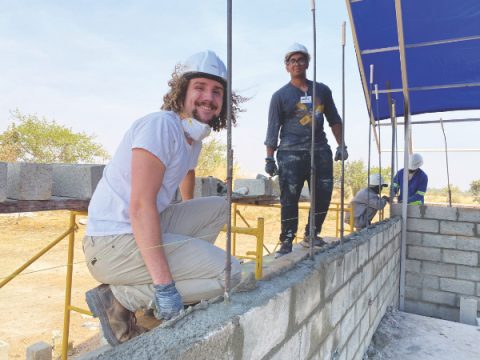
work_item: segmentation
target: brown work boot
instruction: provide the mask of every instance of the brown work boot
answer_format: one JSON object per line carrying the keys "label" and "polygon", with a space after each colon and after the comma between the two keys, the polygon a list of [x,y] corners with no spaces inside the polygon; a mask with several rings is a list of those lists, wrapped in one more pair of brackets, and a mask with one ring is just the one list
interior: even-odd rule
{"label": "brown work boot", "polygon": [[137,325],[136,324],[136,318],[134,313],[122,306],[114,296],[109,285],[103,284],[86,292],[86,301],[93,315],[100,320],[104,336],[110,345],[115,346],[131,339],[149,330]]}

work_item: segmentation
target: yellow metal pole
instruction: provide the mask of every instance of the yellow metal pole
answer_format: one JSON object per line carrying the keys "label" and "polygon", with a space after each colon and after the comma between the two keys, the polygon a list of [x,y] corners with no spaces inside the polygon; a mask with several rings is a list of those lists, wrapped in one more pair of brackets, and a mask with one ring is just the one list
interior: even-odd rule
{"label": "yellow metal pole", "polygon": [[70,229],[68,245],[67,270],[66,281],[65,303],[64,312],[64,321],[62,343],[62,352],[61,356],[62,360],[67,360],[68,354],[69,327],[70,321],[71,290],[72,286],[73,263],[74,255],[74,231],[76,224],[76,214],[74,211],[70,211],[70,220],[69,227]]}
{"label": "yellow metal pole", "polygon": [[69,229],[67,230],[56,239],[40,251],[23,265],[16,270],[10,275],[5,278],[1,283],[0,281],[0,288],[1,288],[22,272],[24,270],[39,258],[47,252],[69,234],[73,231],[73,227],[69,227]]}
{"label": "yellow metal pole", "polygon": [[257,220],[257,233],[256,238],[257,236],[256,253],[256,265],[255,276],[256,280],[258,280],[262,278],[263,274],[263,254],[264,232],[264,218],[260,217]]}

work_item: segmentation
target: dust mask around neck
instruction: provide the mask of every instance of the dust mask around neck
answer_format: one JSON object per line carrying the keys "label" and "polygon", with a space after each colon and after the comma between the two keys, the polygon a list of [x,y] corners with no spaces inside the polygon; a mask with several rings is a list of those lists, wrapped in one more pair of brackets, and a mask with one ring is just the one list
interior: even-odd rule
{"label": "dust mask around neck", "polygon": [[201,122],[193,118],[187,118],[180,120],[184,131],[188,137],[195,141],[201,141],[209,135],[211,131],[211,127],[207,124]]}

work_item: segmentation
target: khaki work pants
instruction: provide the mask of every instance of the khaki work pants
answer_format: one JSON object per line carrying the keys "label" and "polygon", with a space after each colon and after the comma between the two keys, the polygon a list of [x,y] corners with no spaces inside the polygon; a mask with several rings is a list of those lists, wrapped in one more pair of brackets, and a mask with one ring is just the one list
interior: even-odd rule
{"label": "khaki work pants", "polygon": [[[171,205],[161,213],[160,218],[163,235],[163,245],[172,275],[184,304],[191,304],[223,294],[224,290],[225,266],[226,252],[213,245],[221,229],[225,225],[228,205],[223,197],[205,197]],[[105,236],[85,236],[83,246],[88,268],[95,279],[102,283],[111,285],[111,289],[118,302],[131,311],[155,308],[154,291],[152,280],[132,234]],[[231,282],[234,287],[241,279],[241,266],[237,259],[232,258]]]}

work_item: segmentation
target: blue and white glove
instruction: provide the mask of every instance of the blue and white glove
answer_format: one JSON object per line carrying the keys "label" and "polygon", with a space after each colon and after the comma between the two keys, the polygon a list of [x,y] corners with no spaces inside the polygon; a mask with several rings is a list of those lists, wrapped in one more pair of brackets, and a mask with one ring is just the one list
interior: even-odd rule
{"label": "blue and white glove", "polygon": [[342,152],[342,147],[340,146],[338,146],[336,150],[335,156],[334,159],[336,161],[342,160],[342,157],[344,161],[348,159],[348,157],[347,146],[344,146],[343,153]]}
{"label": "blue and white glove", "polygon": [[154,285],[155,293],[155,302],[157,310],[156,317],[160,319],[168,320],[177,315],[183,309],[183,305],[181,296],[177,290],[175,286],[175,282],[173,281],[166,285]]}
{"label": "blue and white glove", "polygon": [[272,177],[278,174],[278,169],[274,158],[272,157],[268,157],[265,159],[266,163],[265,168],[265,172],[271,176],[269,177]]}

